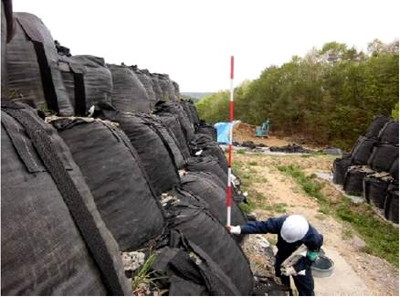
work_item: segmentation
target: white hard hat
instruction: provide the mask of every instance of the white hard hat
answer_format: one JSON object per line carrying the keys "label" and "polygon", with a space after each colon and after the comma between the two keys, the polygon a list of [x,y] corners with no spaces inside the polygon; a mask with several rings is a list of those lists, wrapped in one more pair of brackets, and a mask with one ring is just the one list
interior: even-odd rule
{"label": "white hard hat", "polygon": [[291,215],[287,217],[282,226],[280,234],[285,241],[289,243],[292,243],[302,239],[305,236],[309,229],[309,224],[308,222],[303,216],[299,215]]}

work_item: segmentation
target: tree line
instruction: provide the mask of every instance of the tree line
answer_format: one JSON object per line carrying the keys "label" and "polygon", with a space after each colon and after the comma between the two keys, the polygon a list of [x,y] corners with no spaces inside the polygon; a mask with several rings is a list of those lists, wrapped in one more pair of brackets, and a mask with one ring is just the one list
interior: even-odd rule
{"label": "tree line", "polygon": [[[343,43],[331,42],[324,44],[321,49],[314,48],[303,57],[293,56],[290,62],[285,63],[281,66],[270,66],[263,71],[258,79],[243,82],[235,91],[235,118],[250,124],[261,125],[265,120],[269,119],[271,123],[271,131],[284,136],[299,136],[317,144],[334,146],[349,149],[353,146],[358,136],[363,134],[375,116],[380,115],[391,116],[398,119],[399,73],[399,40],[386,44],[377,39],[368,44],[366,52],[360,51]],[[196,104],[201,118],[208,122],[213,123],[221,121],[228,121],[229,111],[229,91],[220,91],[204,98]]]}

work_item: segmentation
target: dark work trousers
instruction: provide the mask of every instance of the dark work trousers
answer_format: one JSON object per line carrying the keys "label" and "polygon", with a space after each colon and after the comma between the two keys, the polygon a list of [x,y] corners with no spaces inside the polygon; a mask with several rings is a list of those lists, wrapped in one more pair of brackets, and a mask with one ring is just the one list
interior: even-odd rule
{"label": "dark work trousers", "polygon": [[[314,281],[311,272],[311,268],[307,268],[309,269],[306,269],[306,275],[304,275],[292,276],[297,290],[299,294],[299,296],[314,296]],[[282,263],[286,258],[281,258],[277,256],[276,258],[275,265],[275,272],[276,276],[280,278],[283,285],[288,286],[286,287],[290,288],[290,277],[288,276],[282,275],[280,271],[280,266]],[[292,292],[290,291],[290,292],[292,296]]]}

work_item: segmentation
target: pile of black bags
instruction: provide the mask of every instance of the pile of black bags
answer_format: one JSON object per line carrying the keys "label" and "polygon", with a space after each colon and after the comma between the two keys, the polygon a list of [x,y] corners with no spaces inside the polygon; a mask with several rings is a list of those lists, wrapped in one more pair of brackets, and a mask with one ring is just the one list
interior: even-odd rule
{"label": "pile of black bags", "polygon": [[[74,57],[69,49],[54,41],[49,31],[39,18],[27,13],[12,13],[12,1],[2,0],[2,143],[1,268],[2,272],[1,287],[3,295],[131,295],[132,289],[121,260],[121,253],[142,250],[157,256],[151,267],[152,273],[163,276],[158,284],[167,290],[169,295],[251,295],[254,287],[250,265],[240,246],[243,237],[229,234],[225,228],[226,204],[227,163],[224,153],[215,141],[215,129],[200,120],[193,102],[180,100],[179,86],[165,74],[151,73],[136,66],[108,65],[102,58],[88,55]],[[242,224],[247,220],[239,207],[240,198],[235,187],[232,211],[232,224]]]}
{"label": "pile of black bags", "polygon": [[367,202],[383,210],[385,217],[394,223],[398,223],[398,173],[399,169],[398,165],[399,153],[399,122],[383,116],[377,116],[370,125],[364,135],[360,136],[350,154],[337,159],[333,162],[333,181],[337,184],[343,185],[344,191],[349,194],[363,196]]}

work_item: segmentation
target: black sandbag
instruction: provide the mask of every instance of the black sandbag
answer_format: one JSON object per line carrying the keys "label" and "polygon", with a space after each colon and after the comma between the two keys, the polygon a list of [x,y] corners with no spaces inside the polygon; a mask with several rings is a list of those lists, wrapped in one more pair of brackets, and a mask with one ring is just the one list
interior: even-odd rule
{"label": "black sandbag", "polygon": [[156,97],[156,101],[162,101],[163,99],[163,93],[161,88],[160,85],[158,77],[159,76],[155,73],[150,73],[150,77],[152,81],[152,85],[153,89],[154,92]]}
{"label": "black sandbag", "polygon": [[57,113],[62,116],[72,116],[74,111],[63,83],[62,76],[57,64],[58,60],[58,56],[54,41],[49,31],[39,18],[34,15],[26,13],[15,13],[15,35],[11,41],[7,44],[7,61],[9,92],[9,99],[15,101],[22,101],[43,110],[49,110]]}
{"label": "black sandbag", "polygon": [[194,120],[195,125],[199,125],[201,122],[196,108],[192,100],[187,101],[190,103],[189,106],[190,109],[192,113],[192,117]]}
{"label": "black sandbag", "polygon": [[185,159],[188,159],[190,156],[189,148],[185,137],[183,133],[182,127],[178,118],[178,116],[171,114],[159,114],[160,119],[171,133],[172,134],[174,135],[176,140],[177,140],[177,144],[181,152]]}
{"label": "black sandbag", "polygon": [[111,72],[107,67],[104,58],[88,55],[76,55],[69,58],[73,62],[69,64],[73,69],[75,73],[78,72],[77,66],[83,67],[84,71],[84,77],[83,75],[84,85],[84,104],[86,111],[85,115],[93,105],[97,108],[102,104],[111,104],[111,96],[113,89],[113,84]]}
{"label": "black sandbag", "polygon": [[138,78],[141,82],[146,90],[147,95],[151,105],[152,110],[153,109],[157,100],[156,97],[155,93],[153,89],[152,79],[151,79],[149,71],[146,69],[137,69],[139,68],[135,65],[131,67],[133,71],[134,71]]}
{"label": "black sandbag", "polygon": [[191,155],[196,156],[200,155],[205,156],[211,155],[217,157],[219,161],[219,164],[226,173],[228,170],[228,163],[224,153],[220,147],[219,147],[218,143],[213,140],[211,136],[204,134],[197,133],[189,144],[190,152],[191,150]]}
{"label": "black sandbag", "polygon": [[[226,190],[227,188],[228,177],[227,172],[224,172],[220,166],[216,157],[209,155],[211,156],[199,157],[191,157],[187,162],[185,169],[189,172],[200,172],[209,173],[203,177],[210,179],[213,182],[219,185],[222,189]],[[232,197],[234,201],[238,203],[242,202],[246,202],[246,197],[241,193],[239,185],[237,185],[232,182]]]}
{"label": "black sandbag", "polygon": [[151,113],[151,106],[146,90],[134,72],[131,68],[123,65],[121,66],[111,64],[107,66],[110,70],[112,75],[113,88],[112,97],[112,103],[117,110],[124,112],[140,112]]}
{"label": "black sandbag", "polygon": [[130,295],[130,286],[125,277],[117,245],[101,218],[98,212],[89,189],[86,184],[66,145],[53,128],[37,116],[34,110],[20,104],[16,106],[2,107],[1,160],[2,177],[1,182],[2,195],[1,200],[1,287],[3,295]]}
{"label": "black sandbag", "polygon": [[191,124],[195,127],[196,127],[194,118],[193,117],[192,113],[188,104],[190,103],[184,100],[179,102],[186,114],[188,119],[190,120]]}
{"label": "black sandbag", "polygon": [[389,172],[394,179],[398,181],[399,179],[399,158],[397,158],[393,163],[389,171]]}
{"label": "black sandbag", "polygon": [[158,116],[141,113],[136,115],[145,121],[159,136],[163,141],[165,145],[173,159],[177,168],[182,169],[185,164],[185,159],[183,155],[178,146],[178,141],[175,137],[175,135],[171,133],[163,123]]}
{"label": "black sandbag", "polygon": [[343,185],[346,172],[349,166],[351,166],[352,161],[351,157],[346,157],[342,158],[336,158],[333,163],[333,181],[336,185],[337,184]]}
{"label": "black sandbag", "polygon": [[379,141],[383,143],[397,144],[398,146],[399,142],[399,122],[397,121],[392,121],[394,120],[387,122],[381,130],[378,136]]}
{"label": "black sandbag", "polygon": [[217,142],[217,132],[214,126],[209,124],[200,124],[197,128],[196,133],[205,134],[211,136],[214,141]]}
{"label": "black sandbag", "polygon": [[365,134],[365,137],[370,138],[377,138],[381,130],[384,126],[386,123],[390,121],[390,119],[382,115],[375,117],[373,121],[369,126]]}
{"label": "black sandbag", "polygon": [[381,209],[385,208],[384,207],[385,198],[387,189],[392,180],[389,176],[370,175],[365,177],[363,181],[363,189],[364,197],[367,202]]}
{"label": "black sandbag", "polygon": [[164,224],[163,210],[151,186],[138,155],[127,137],[120,129],[110,122],[106,121],[77,118],[71,119],[65,118],[55,120],[50,123],[57,128],[59,134],[68,146],[76,163],[78,164],[94,198],[97,207],[106,225],[113,235],[119,245],[121,251],[131,251],[142,247],[151,240],[162,233]]}
{"label": "black sandbag", "polygon": [[201,248],[193,242],[189,240],[177,228],[169,231],[166,239],[168,243],[162,243],[162,247],[158,247],[156,251],[156,258],[152,268],[156,274],[167,275],[169,286],[169,296],[200,296],[204,295],[217,296],[233,296],[240,295],[238,288],[212,258]]}
{"label": "black sandbag", "polygon": [[377,142],[378,141],[374,138],[367,138],[361,135],[358,139],[356,144],[351,154],[352,156],[352,163],[356,165],[367,165],[369,157],[370,157],[374,146]]}
{"label": "black sandbag", "polygon": [[125,133],[138,153],[141,161],[149,178],[151,184],[157,195],[162,193],[171,189],[180,182],[179,175],[173,159],[170,153],[160,137],[153,129],[140,118],[132,114],[126,114],[122,113],[117,116],[116,120],[120,125],[121,128]]}
{"label": "black sandbag", "polygon": [[227,172],[223,170],[220,166],[216,157],[209,155],[211,156],[206,156],[192,157],[187,160],[186,165],[186,170],[190,172],[206,172],[214,174],[221,182],[225,187],[227,184],[228,177]]}
{"label": "black sandbag", "polygon": [[180,102],[172,102],[158,101],[155,107],[156,109],[155,113],[161,116],[165,114],[172,114],[177,116],[179,120],[183,130],[184,135],[186,139],[186,143],[192,140],[194,136],[194,127],[188,118],[183,108],[179,103]]}
{"label": "black sandbag", "polygon": [[[178,187],[190,193],[206,202],[210,211],[222,224],[226,224],[226,190],[215,181],[216,176],[203,172],[188,172],[181,177],[181,183]],[[237,205],[235,201],[232,201],[231,214],[231,219],[232,225],[241,225],[246,223],[246,219],[241,209]],[[243,238],[239,238],[240,241]]]}
{"label": "black sandbag", "polygon": [[169,75],[165,74],[157,74],[158,76],[158,80],[162,93],[162,100],[165,101],[177,101],[178,99],[175,94],[175,89],[173,85],[171,79],[170,81]]}
{"label": "black sandbag", "polygon": [[175,95],[179,101],[180,98],[180,91],[179,84],[177,82],[173,81],[172,80],[172,84],[174,88]]}
{"label": "black sandbag", "polygon": [[398,185],[391,184],[388,188],[384,206],[385,218],[397,224],[399,223],[399,198]]}
{"label": "black sandbag", "polygon": [[380,143],[374,146],[372,153],[368,161],[369,166],[376,171],[382,171],[389,172],[394,162],[398,159],[399,151],[399,147],[391,144]]}
{"label": "black sandbag", "polygon": [[356,166],[350,166],[347,171],[345,175],[343,186],[344,191],[348,194],[351,195],[362,196],[363,194],[363,179],[369,174],[375,173],[374,172],[374,171],[366,167]]}
{"label": "black sandbag", "polygon": [[[189,240],[198,246],[208,254],[211,259],[215,261],[218,265],[237,287],[241,294],[246,296],[250,295],[253,287],[253,278],[249,263],[245,255],[238,244],[227,231],[222,223],[217,220],[208,210],[203,207],[188,203],[182,202],[166,206],[166,210],[170,213],[169,222],[170,228],[178,230]],[[176,194],[182,199],[188,194],[181,192]]]}

